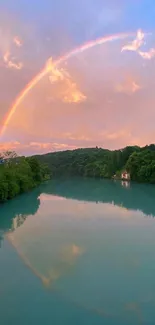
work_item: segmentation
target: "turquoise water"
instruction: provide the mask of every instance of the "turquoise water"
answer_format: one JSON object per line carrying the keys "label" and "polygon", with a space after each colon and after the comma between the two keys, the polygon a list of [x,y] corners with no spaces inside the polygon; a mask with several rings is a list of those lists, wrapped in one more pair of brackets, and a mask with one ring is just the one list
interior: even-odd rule
{"label": "turquoise water", "polygon": [[32,325],[37,324],[96,325],[100,324],[117,325],[155,324],[155,198],[155,186],[133,184],[129,186],[125,183],[102,180],[75,179],[69,180],[61,179],[48,182],[32,192],[25,195],[20,196],[0,207],[0,325]]}

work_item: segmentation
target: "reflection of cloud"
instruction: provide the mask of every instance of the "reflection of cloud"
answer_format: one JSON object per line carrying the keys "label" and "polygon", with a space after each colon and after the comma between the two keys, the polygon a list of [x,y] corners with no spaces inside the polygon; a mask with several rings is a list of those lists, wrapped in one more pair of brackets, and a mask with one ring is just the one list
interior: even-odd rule
{"label": "reflection of cloud", "polygon": [[42,279],[43,284],[46,286],[52,285],[53,283],[54,282],[67,273],[70,267],[74,265],[77,261],[78,258],[84,253],[84,249],[81,248],[81,247],[74,244],[73,244],[62,248],[62,251],[59,257],[60,259],[58,266],[52,268],[47,271],[48,275],[47,277],[43,276]]}
{"label": "reflection of cloud", "polygon": [[64,197],[60,197],[60,196],[48,194],[43,193],[38,197],[40,200],[41,201],[63,201],[67,199]]}
{"label": "reflection of cloud", "polygon": [[137,322],[139,323],[143,323],[143,310],[141,308],[140,304],[137,302],[133,302],[135,301],[128,303],[125,305],[125,308],[126,310],[131,312],[133,314],[134,312],[137,317]]}
{"label": "reflection of cloud", "polygon": [[84,251],[81,247],[74,244],[67,246],[63,248],[62,255],[62,260],[66,262],[67,260],[67,262],[73,264],[71,263],[75,262],[76,258],[81,255],[82,255]]}
{"label": "reflection of cloud", "polygon": [[[47,287],[52,286],[54,282],[67,273],[71,266],[73,266],[76,262],[79,256],[81,256],[84,252],[84,251],[81,247],[74,244],[66,246],[67,247],[62,248],[61,254],[58,257],[59,262],[58,263],[55,267],[53,265],[50,269],[50,265],[47,261],[47,265],[44,265],[44,269],[46,270],[44,275],[40,269],[39,271],[37,260],[33,259],[33,262],[31,259],[31,254],[29,249],[26,254],[24,253],[23,253],[20,242],[18,242],[18,237],[16,241],[16,230],[7,234],[7,238],[11,243],[27,267],[42,281],[43,285]],[[40,253],[40,261],[43,257]],[[18,227],[17,230],[21,231]],[[29,256],[30,253],[30,258]],[[50,258],[51,260],[51,255]]]}
{"label": "reflection of cloud", "polygon": [[60,255],[60,261],[57,267],[54,267],[48,270],[48,277],[42,276],[42,281],[45,286],[51,286],[53,283],[54,282],[67,273],[70,267],[74,265],[77,261],[78,258],[84,253],[84,249],[81,248],[81,247],[74,244],[73,244],[62,248],[62,251]]}

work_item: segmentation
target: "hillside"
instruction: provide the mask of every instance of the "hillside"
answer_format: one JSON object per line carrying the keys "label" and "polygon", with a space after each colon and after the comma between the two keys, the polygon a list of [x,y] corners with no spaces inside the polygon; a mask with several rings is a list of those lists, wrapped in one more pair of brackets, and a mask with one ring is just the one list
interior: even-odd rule
{"label": "hillside", "polygon": [[96,147],[97,148],[90,148],[71,150],[64,151],[51,153],[40,155],[34,156],[41,161],[39,162],[45,163],[48,165],[52,175],[55,176],[79,176],[90,177],[111,178],[115,174],[120,175],[121,170],[126,169],[130,172],[131,176],[131,180],[140,182],[144,182],[155,183],[155,145],[151,143],[151,145],[141,148],[137,146],[129,146],[125,148],[118,150],[113,150],[113,151]]}

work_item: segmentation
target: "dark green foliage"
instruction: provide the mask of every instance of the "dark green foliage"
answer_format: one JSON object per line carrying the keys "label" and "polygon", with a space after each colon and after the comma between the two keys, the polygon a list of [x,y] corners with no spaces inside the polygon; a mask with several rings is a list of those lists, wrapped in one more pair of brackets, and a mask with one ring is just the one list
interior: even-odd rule
{"label": "dark green foliage", "polygon": [[0,165],[0,202],[3,202],[7,200],[11,199],[17,195],[28,191],[36,186],[42,182],[43,180],[48,179],[49,173],[48,167],[43,164],[43,166],[35,157],[31,158],[19,157],[11,156],[11,159],[5,161],[3,165]]}
{"label": "dark green foliage", "polygon": [[8,184],[5,178],[4,177],[0,177],[0,194],[1,202],[3,202],[7,200],[8,198]]}
{"label": "dark green foliage", "polygon": [[90,148],[88,149],[80,149],[71,151],[57,152],[39,156],[37,156],[37,159],[39,159],[41,163],[46,163],[54,176],[66,175],[71,176],[77,175],[81,176],[100,177],[100,174],[105,172],[105,175],[107,172],[107,178],[108,176],[108,172],[109,171],[105,170],[104,161],[106,162],[107,158],[108,155],[109,157],[109,151],[107,150],[95,148]]}
{"label": "dark green foliage", "polygon": [[151,145],[141,148],[137,146],[129,146],[125,148],[120,150],[116,150],[112,151],[99,148],[76,149],[76,150],[51,153],[43,155],[36,156],[41,163],[46,163],[54,176],[66,175],[67,176],[77,176],[107,178],[111,178],[115,173],[119,179],[122,169],[127,169],[130,173],[132,180],[140,182],[144,182],[155,183],[155,145],[151,144]]}
{"label": "dark green foliage", "polygon": [[42,176],[40,164],[38,160],[34,157],[28,157],[30,158],[26,158],[26,160],[31,169],[32,174],[34,182],[36,183],[36,185],[40,183],[42,180]]}
{"label": "dark green foliage", "polygon": [[141,152],[136,152],[131,155],[128,160],[126,166],[129,171],[130,171],[131,175],[131,179],[135,181],[142,182],[155,183],[155,153],[154,149],[153,151],[146,149],[144,150],[139,151]]}

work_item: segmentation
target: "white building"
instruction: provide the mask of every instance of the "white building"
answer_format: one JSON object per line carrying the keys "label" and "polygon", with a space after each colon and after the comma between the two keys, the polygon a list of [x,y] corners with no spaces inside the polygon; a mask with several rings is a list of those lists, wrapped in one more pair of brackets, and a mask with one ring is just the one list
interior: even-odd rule
{"label": "white building", "polygon": [[128,171],[123,171],[121,175],[121,179],[124,180],[130,180],[130,173],[126,172]]}

